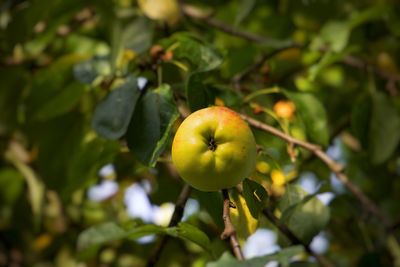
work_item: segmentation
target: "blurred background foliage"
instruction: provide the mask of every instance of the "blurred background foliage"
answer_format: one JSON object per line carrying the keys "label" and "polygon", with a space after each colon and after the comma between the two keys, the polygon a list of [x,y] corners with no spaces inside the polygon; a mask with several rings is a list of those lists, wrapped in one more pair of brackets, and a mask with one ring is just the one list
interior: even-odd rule
{"label": "blurred background foliage", "polygon": [[[161,235],[173,236],[163,250],[157,266],[319,266],[302,246],[293,246],[260,211],[266,205],[290,230],[316,253],[323,255],[336,266],[400,266],[400,248],[397,242],[400,210],[400,122],[399,71],[400,4],[394,0],[217,0],[198,1],[152,0],[67,0],[3,0],[0,7],[0,266],[144,266],[152,256]],[[392,224],[390,231],[368,212],[340,183],[330,169],[308,151],[291,146],[267,133],[253,128],[259,148],[257,170],[243,185],[243,194],[233,189],[230,196],[238,208],[231,213],[248,263],[237,263],[227,252],[231,248],[218,237],[223,229],[221,196],[217,193],[204,193],[193,190],[185,208],[182,223],[166,229],[183,184],[171,163],[170,154],[171,137],[182,119],[180,115],[210,105],[224,105],[253,117],[299,139],[321,145],[331,158],[344,165],[347,176],[387,214]],[[259,192],[257,201],[252,198],[253,192]]]}

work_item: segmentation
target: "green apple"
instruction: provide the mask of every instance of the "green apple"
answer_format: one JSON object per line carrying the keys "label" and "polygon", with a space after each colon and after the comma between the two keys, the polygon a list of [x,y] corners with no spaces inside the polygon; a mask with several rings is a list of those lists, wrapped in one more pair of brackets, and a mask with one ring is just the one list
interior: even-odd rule
{"label": "green apple", "polygon": [[256,162],[256,144],[252,132],[246,122],[235,112],[225,107],[209,107],[197,111],[188,116],[182,123],[178,129],[174,138],[172,148],[172,160],[182,178],[193,187],[202,191],[215,191],[232,187],[238,184],[246,177],[254,171]]}

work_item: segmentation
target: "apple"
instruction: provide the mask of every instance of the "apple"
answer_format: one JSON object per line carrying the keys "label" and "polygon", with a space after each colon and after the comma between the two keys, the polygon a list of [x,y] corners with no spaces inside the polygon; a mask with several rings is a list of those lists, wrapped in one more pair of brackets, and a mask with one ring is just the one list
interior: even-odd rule
{"label": "apple", "polygon": [[254,171],[256,162],[256,145],[254,137],[248,125],[237,113],[230,109],[225,107],[209,107],[197,111],[188,116],[179,127],[175,135],[172,146],[172,160],[178,172],[183,179],[194,188],[203,191],[216,191],[229,188],[238,184],[246,177]]}

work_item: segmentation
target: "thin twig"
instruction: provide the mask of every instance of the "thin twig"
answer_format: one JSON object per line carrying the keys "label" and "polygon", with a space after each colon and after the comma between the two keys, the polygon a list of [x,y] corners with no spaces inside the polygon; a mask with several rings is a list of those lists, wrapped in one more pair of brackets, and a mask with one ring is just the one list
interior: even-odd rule
{"label": "thin twig", "polygon": [[302,245],[307,252],[311,255],[316,258],[320,265],[324,267],[332,267],[335,265],[334,264],[330,262],[327,258],[322,255],[320,255],[313,251],[308,244],[299,239],[293,232],[274,215],[268,208],[263,208],[262,212],[270,221],[273,224],[277,227],[279,231],[283,234],[290,240],[292,244],[297,245]]}
{"label": "thin twig", "polygon": [[244,256],[239,243],[236,235],[236,231],[232,223],[230,216],[230,208],[231,208],[233,204],[231,202],[229,198],[228,190],[227,189],[223,189],[222,191],[224,203],[223,208],[223,219],[225,227],[224,230],[221,235],[221,239],[230,239],[230,244],[234,253],[235,257],[239,260],[244,260]]}
{"label": "thin twig", "polygon": [[[175,204],[175,208],[173,214],[169,223],[168,227],[173,227],[177,225],[181,220],[183,216],[184,208],[189,197],[191,193],[192,188],[188,185],[186,184],[182,189]],[[153,252],[149,258],[147,262],[146,267],[152,267],[156,265],[160,257],[163,250],[167,243],[170,239],[170,236],[166,235],[163,235],[157,244]]]}
{"label": "thin twig", "polygon": [[322,161],[323,161],[328,168],[332,171],[341,182],[360,202],[365,210],[369,212],[378,218],[382,223],[387,230],[391,229],[390,228],[389,219],[379,208],[375,203],[371,200],[354,184],[349,180],[347,176],[343,171],[343,166],[330,158],[321,148],[320,146],[310,143],[293,138],[293,137],[278,130],[273,127],[263,123],[246,115],[242,114],[241,113],[241,117],[245,120],[252,126],[256,128],[272,134],[291,144],[307,149],[311,152]]}

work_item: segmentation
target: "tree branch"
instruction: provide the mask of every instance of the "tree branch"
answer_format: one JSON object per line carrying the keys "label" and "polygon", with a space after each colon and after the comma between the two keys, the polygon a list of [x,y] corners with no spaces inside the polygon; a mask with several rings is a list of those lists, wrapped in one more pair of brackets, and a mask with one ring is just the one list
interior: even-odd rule
{"label": "tree branch", "polygon": [[230,244],[234,253],[235,257],[239,260],[244,260],[243,252],[242,251],[236,235],[236,231],[232,223],[230,216],[230,207],[234,207],[232,203],[229,198],[228,190],[223,188],[222,193],[224,202],[223,205],[223,219],[225,227],[221,235],[221,239],[230,239]]}
{"label": "tree branch", "polygon": [[[173,227],[175,226],[181,221],[186,203],[191,193],[192,188],[188,185],[186,184],[182,189],[175,204],[175,208],[173,214],[169,223],[168,227]],[[164,248],[170,239],[170,236],[164,235],[157,244],[153,252],[149,258],[147,262],[146,267],[155,267],[159,259]]]}
{"label": "tree branch", "polygon": [[381,221],[384,226],[386,230],[390,230],[390,226],[389,219],[379,208],[375,203],[371,200],[354,184],[350,181],[343,171],[343,166],[333,160],[322,150],[320,146],[293,138],[293,137],[282,132],[270,126],[248,116],[241,113],[241,117],[249,123],[253,127],[264,131],[272,134],[278,137],[287,142],[309,150],[311,152],[322,161],[323,161],[328,168],[332,171],[341,182],[359,201],[362,205],[364,209],[372,214]]}
{"label": "tree branch", "polygon": [[[198,20],[202,21],[208,25],[228,34],[244,39],[248,41],[257,43],[262,44],[267,44],[269,43],[273,46],[279,43],[282,43],[282,40],[278,40],[268,37],[235,28],[230,25],[212,17],[212,13],[210,12],[206,13],[200,9],[195,7],[191,5],[187,5],[183,4],[181,7],[182,13],[188,17]],[[398,93],[397,89],[394,86],[396,82],[400,82],[400,75],[387,72],[359,58],[349,55],[344,58],[343,61],[346,65],[362,70],[371,69],[373,73],[382,78],[388,81],[387,89],[391,95],[397,95]],[[286,46],[277,49],[278,52],[287,49],[291,48],[293,46],[298,47],[302,47],[298,44],[292,42],[290,45],[290,43]],[[261,62],[263,62],[262,58],[268,55],[263,55],[260,60],[255,63],[256,67]]]}

